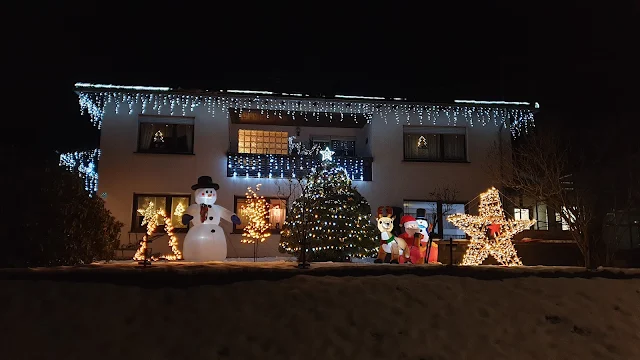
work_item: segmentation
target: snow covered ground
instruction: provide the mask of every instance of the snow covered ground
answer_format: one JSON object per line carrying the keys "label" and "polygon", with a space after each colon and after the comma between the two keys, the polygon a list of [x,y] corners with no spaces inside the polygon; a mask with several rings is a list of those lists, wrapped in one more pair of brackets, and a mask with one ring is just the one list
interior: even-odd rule
{"label": "snow covered ground", "polygon": [[[415,275],[409,265],[315,264],[308,276],[299,271],[279,280],[245,280],[224,284],[175,287],[175,277],[169,286],[124,285],[117,282],[98,282],[43,278],[37,281],[14,276],[22,272],[1,271],[0,317],[2,358],[11,359],[352,359],[640,359],[640,278],[637,270],[608,271],[628,277],[618,279],[570,277],[581,272],[578,268],[531,268],[509,269],[490,267],[470,268],[474,273],[519,274],[486,281],[479,276]],[[152,269],[142,270],[131,262],[75,268],[36,269],[29,274],[109,272],[113,277],[133,277],[145,273],[161,279],[172,271],[183,274],[183,280],[204,272],[221,274],[284,271],[295,267],[293,262],[247,263],[229,261],[215,264],[155,263]],[[318,276],[333,271],[362,271],[372,268],[404,275],[356,276]],[[425,271],[435,271],[446,267],[424,266]]]}

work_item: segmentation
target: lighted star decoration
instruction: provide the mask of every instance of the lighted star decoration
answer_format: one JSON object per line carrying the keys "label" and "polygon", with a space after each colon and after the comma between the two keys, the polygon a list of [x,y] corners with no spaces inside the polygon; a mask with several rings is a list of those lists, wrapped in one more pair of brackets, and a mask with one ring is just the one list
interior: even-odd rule
{"label": "lighted star decoration", "polygon": [[324,150],[320,151],[320,153],[322,156],[322,161],[329,160],[327,161],[332,161],[332,156],[335,152],[330,150],[328,147]]}
{"label": "lighted star decoration", "polygon": [[534,224],[536,220],[522,220],[506,219],[500,199],[498,190],[493,187],[480,195],[479,215],[457,214],[448,216],[447,220],[468,234],[472,238],[462,261],[462,265],[480,265],[489,256],[494,257],[500,264],[508,266],[523,266],[511,241],[513,235],[529,228]]}

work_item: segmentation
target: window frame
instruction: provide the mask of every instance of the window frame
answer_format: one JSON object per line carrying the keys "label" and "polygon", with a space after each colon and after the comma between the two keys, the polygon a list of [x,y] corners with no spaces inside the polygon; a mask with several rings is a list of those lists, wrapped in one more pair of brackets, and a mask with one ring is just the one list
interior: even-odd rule
{"label": "window frame", "polygon": [[[314,143],[327,143],[330,150],[335,151],[332,142],[335,141],[346,141],[353,142],[353,155],[336,155],[334,156],[356,157],[358,156],[357,147],[357,136],[332,135],[311,135],[309,138],[309,146],[311,149],[314,145]],[[321,150],[325,150],[324,146]]]}
{"label": "window frame", "polygon": [[[287,205],[287,199],[282,198],[275,196],[267,197],[269,196],[264,196],[264,198],[270,205],[270,201],[274,199],[282,201],[285,203],[285,208],[287,213],[285,213],[285,220],[287,214],[289,210]],[[234,203],[233,205],[235,214],[238,214],[239,209],[238,208],[238,200],[245,200],[248,198],[245,196],[234,195]],[[233,224],[232,234],[240,234],[244,233],[244,229],[238,229],[236,224]],[[280,235],[280,233],[284,224],[281,224],[280,230],[275,229],[271,229],[271,235]]]}
{"label": "window frame", "polygon": [[[280,130],[271,130],[248,128],[244,128],[242,127],[237,129],[237,133],[235,135],[237,143],[236,150],[237,154],[265,155],[288,155],[290,151],[289,146],[289,132]],[[274,132],[281,133],[285,134],[284,139],[286,139],[286,149],[279,149],[285,151],[281,153],[264,152],[262,153],[244,152],[240,151],[240,133],[243,131],[259,131],[265,133]],[[277,143],[276,145],[285,145],[283,142],[283,144]],[[261,144],[265,144],[264,140]]]}
{"label": "window frame", "polygon": [[[195,117],[189,116],[177,116],[155,115],[146,115],[139,115],[138,118],[137,137],[136,142],[136,149],[135,153],[148,154],[157,154],[180,155],[194,155],[195,143]],[[185,152],[173,150],[169,151],[154,151],[150,149],[141,149],[140,145],[141,129],[143,123],[148,123],[162,125],[173,125],[173,132],[175,133],[178,125],[191,126],[191,149]],[[182,124],[167,122],[167,119],[177,119],[190,120],[192,124]],[[149,121],[142,121],[142,119],[149,119]]]}
{"label": "window frame", "polygon": [[[171,201],[174,197],[183,198],[188,198],[187,207],[191,204],[191,194],[169,194],[139,193],[133,193],[130,233],[146,233],[146,225],[144,226],[137,225],[137,221],[138,199],[141,197],[165,197],[165,209],[166,213],[171,213]],[[184,228],[179,228],[175,227],[173,231],[175,233],[185,233],[190,229],[190,223]],[[165,232],[164,225],[156,227],[155,233],[159,233],[164,234]]]}
{"label": "window frame", "polygon": [[[468,201],[457,200],[450,202],[445,202],[441,200],[417,199],[403,199],[403,215],[407,214],[404,210],[406,202],[417,202],[432,203],[436,203],[436,212],[437,220],[440,225],[437,233],[431,233],[435,234],[436,238],[443,240],[449,240],[448,238],[445,239],[444,232],[444,223],[447,219],[444,219],[443,210],[443,204],[450,204],[454,205],[459,204],[463,204],[464,208],[465,214],[469,214],[470,209]],[[465,241],[469,239],[469,236],[465,233],[463,238],[453,239],[453,241]],[[452,213],[447,215],[453,215]]]}
{"label": "window frame", "polygon": [[[468,127],[458,126],[450,126],[446,127],[442,126],[410,126],[404,125],[402,134],[403,156],[403,162],[423,162],[446,163],[470,163],[468,149]],[[438,135],[438,139],[439,155],[438,159],[416,158],[408,158],[406,150],[406,135],[411,133],[423,135]],[[443,135],[460,135],[464,136],[464,159],[445,159],[445,143]],[[463,134],[448,133],[441,131],[446,128],[457,129],[465,129]],[[407,128],[416,129],[423,129],[425,132],[406,132]]]}

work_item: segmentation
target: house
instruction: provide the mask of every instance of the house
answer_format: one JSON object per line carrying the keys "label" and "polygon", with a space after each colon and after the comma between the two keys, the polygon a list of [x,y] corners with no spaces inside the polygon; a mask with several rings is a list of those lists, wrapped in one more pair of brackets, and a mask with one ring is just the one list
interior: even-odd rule
{"label": "house", "polygon": [[[505,151],[509,150],[511,138],[533,125],[538,103],[518,102],[459,100],[439,103],[412,103],[404,99],[338,95],[327,97],[257,91],[192,91],[162,87],[105,85],[78,83],[75,88],[81,108],[101,130],[100,149],[93,152],[66,154],[61,159],[61,164],[80,171],[90,190],[103,197],[109,210],[124,224],[121,244],[136,244],[145,233],[144,212],[152,203],[168,215],[180,241],[187,229],[176,216],[191,202],[191,187],[201,175],[210,175],[219,186],[217,203],[241,215],[246,188],[262,184],[260,194],[268,198],[273,235],[259,247],[259,256],[278,256],[279,230],[286,217],[287,205],[286,186],[290,177],[299,175],[319,161],[319,157],[300,155],[313,148],[333,150],[332,160],[344,167],[356,186],[369,202],[373,210],[382,205],[399,207],[411,215],[420,207],[439,223],[434,230],[435,238],[464,240],[465,235],[446,221],[446,214],[471,211],[470,205],[477,195],[492,186],[490,149],[497,144]],[[222,222],[228,236],[228,257],[252,257],[253,247],[240,242],[242,227]],[[154,253],[169,253],[168,241],[161,240],[151,244]],[[534,215],[520,210],[518,217]]]}

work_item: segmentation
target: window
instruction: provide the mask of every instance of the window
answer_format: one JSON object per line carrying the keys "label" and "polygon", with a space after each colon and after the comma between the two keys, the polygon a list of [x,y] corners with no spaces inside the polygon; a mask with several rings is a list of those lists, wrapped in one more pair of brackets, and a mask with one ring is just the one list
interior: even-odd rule
{"label": "window", "polygon": [[334,156],[355,156],[355,144],[356,142],[354,138],[342,137],[328,137],[313,137],[311,141],[311,146],[317,145],[320,146],[323,150],[328,147],[334,152]]}
{"label": "window", "polygon": [[[570,229],[569,223],[561,214],[556,212],[556,221],[557,223],[561,223],[561,229],[564,231],[569,231]],[[562,211],[565,215],[567,217],[573,222],[575,221],[575,217],[573,213],[565,207],[563,205],[562,210]]]}
{"label": "window", "polygon": [[460,127],[440,127],[404,126],[404,159],[411,161],[436,161],[451,162],[466,161],[466,128]]}
{"label": "window", "polygon": [[188,154],[193,154],[194,118],[190,117],[171,117],[139,116],[139,123],[138,152],[157,153]]}
{"label": "window", "polygon": [[251,130],[239,129],[238,136],[238,153],[265,154],[288,154],[288,133],[280,131],[273,131]]}
{"label": "window", "polygon": [[514,211],[514,219],[517,220],[530,220],[529,213],[529,209],[527,208],[515,208]]}
{"label": "window", "polygon": [[448,221],[447,218],[450,215],[458,214],[462,214],[466,213],[465,204],[461,203],[450,203],[452,204],[442,203],[443,223],[443,234],[442,232],[443,239],[447,239],[451,238],[456,239],[466,239],[466,233]]}
{"label": "window", "polygon": [[[265,197],[268,209],[268,221],[273,234],[279,234],[286,218],[286,213],[287,209],[286,204],[286,200],[273,197]],[[249,221],[248,216],[244,214],[243,209],[246,203],[246,198],[237,196],[235,198],[235,212],[239,217],[241,221],[240,225],[234,225],[233,230],[234,233],[241,233],[244,228]]]}
{"label": "window", "polygon": [[187,226],[182,224],[181,220],[184,212],[190,204],[190,196],[186,195],[155,195],[135,194],[134,196],[131,232],[146,232],[147,224],[142,224],[146,218],[155,219],[157,223],[156,232],[164,232],[164,218],[157,211],[163,211],[171,220],[171,224],[175,229],[176,232],[183,232],[187,230]]}
{"label": "window", "polygon": [[[426,220],[431,224],[435,224],[431,232],[436,236],[445,239],[453,238],[454,239],[466,239],[466,234],[465,233],[446,220],[446,217],[457,213],[466,213],[465,204],[461,203],[443,203],[424,201],[404,200],[404,214],[416,217],[417,209],[425,209],[426,215]],[[444,223],[441,230],[440,221]]]}

